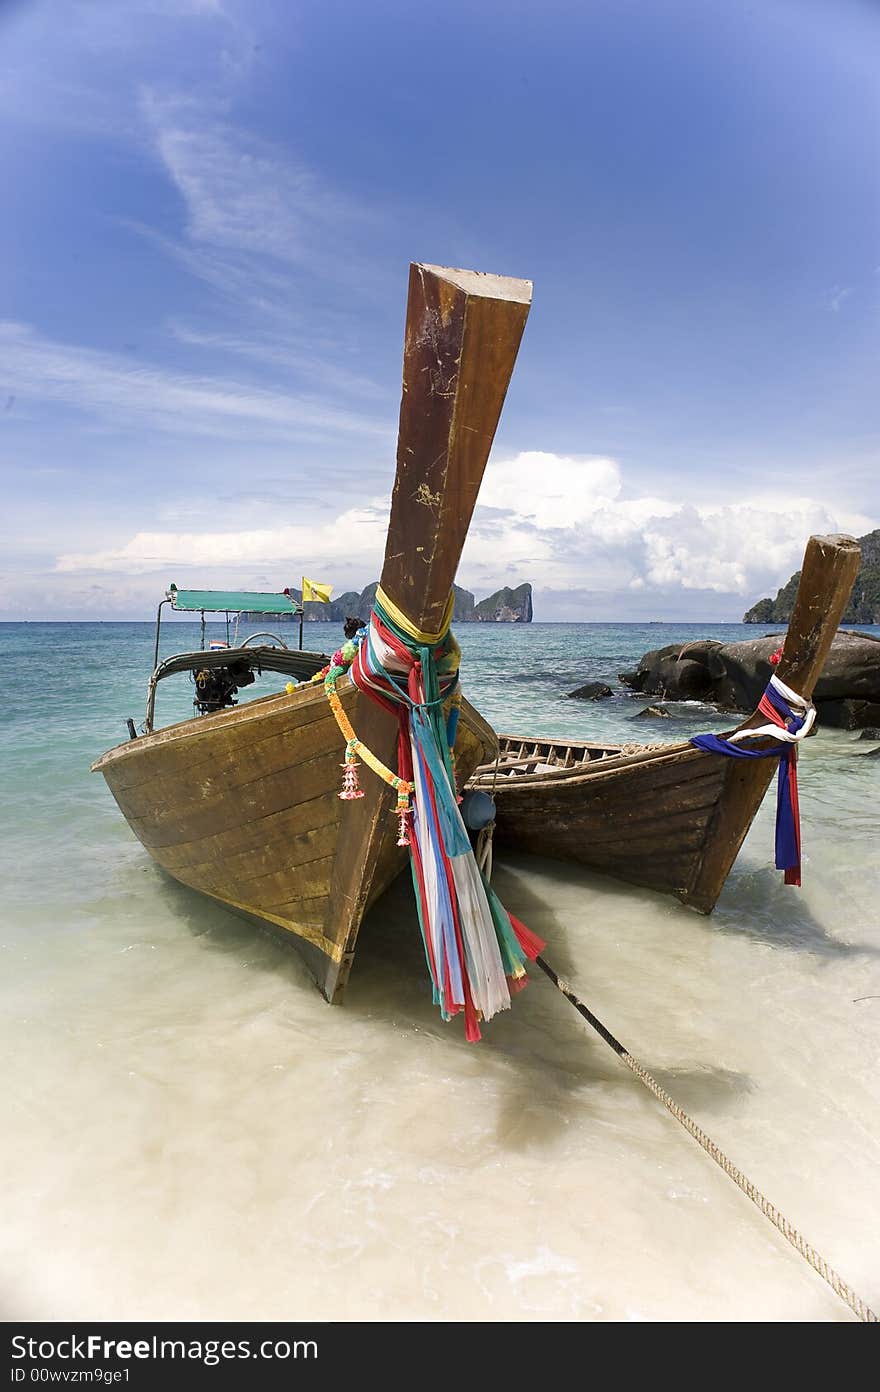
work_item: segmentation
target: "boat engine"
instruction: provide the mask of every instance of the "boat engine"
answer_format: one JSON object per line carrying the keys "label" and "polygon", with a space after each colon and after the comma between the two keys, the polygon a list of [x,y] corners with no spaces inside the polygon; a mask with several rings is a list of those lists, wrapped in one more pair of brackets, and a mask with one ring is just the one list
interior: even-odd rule
{"label": "boat engine", "polygon": [[247,661],[239,660],[226,665],[212,668],[207,667],[197,670],[193,677],[196,688],[196,696],[193,703],[200,714],[209,714],[237,704],[235,697],[240,688],[252,684],[255,680],[254,674]]}

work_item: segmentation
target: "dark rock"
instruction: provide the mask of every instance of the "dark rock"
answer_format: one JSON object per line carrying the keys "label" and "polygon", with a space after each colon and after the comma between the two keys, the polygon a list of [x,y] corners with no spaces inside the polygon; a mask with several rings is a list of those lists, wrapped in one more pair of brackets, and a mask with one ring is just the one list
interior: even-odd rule
{"label": "dark rock", "polygon": [[723,645],[713,639],[684,644],[677,643],[646,653],[641,659],[635,672],[619,673],[619,680],[630,689],[649,695],[659,695],[676,699],[702,699],[708,696],[712,686],[706,664],[713,651]]}
{"label": "dark rock", "polygon": [[667,719],[671,718],[670,712],[663,706],[659,705],[649,705],[634,715],[631,719],[654,718],[660,718]]}
{"label": "dark rock", "polygon": [[671,679],[671,675],[681,646],[674,643],[658,650],[653,650],[643,655],[635,673],[619,673],[619,679],[633,690],[649,694],[665,694],[667,680]]}
{"label": "dark rock", "polygon": [[828,727],[849,730],[860,729],[865,726],[870,726],[880,719],[880,703],[846,699],[816,702],[819,723]]}
{"label": "dark rock", "polygon": [[773,670],[770,658],[780,645],[782,637],[767,637],[719,646],[711,656],[709,671],[712,678],[712,701],[726,709],[751,712],[759,700]]}
{"label": "dark rock", "polygon": [[711,661],[712,654],[724,645],[718,640],[703,639],[690,641],[680,646],[679,651],[679,657],[680,661],[693,660],[706,665]]}
{"label": "dark rock", "polygon": [[862,741],[869,740],[880,741],[880,728],[874,727],[868,727],[860,731],[859,740]]}
{"label": "dark rock", "polygon": [[675,671],[675,678],[678,691],[684,699],[702,700],[708,696],[711,690],[711,679],[705,664],[689,657],[679,659]]}
{"label": "dark rock", "polygon": [[879,747],[870,751],[866,751],[861,757],[870,758],[880,758],[880,747]]}
{"label": "dark rock", "polygon": [[871,635],[842,631],[835,636],[831,651],[818,681],[814,695],[817,700],[860,698],[867,701],[880,701],[880,638]]}
{"label": "dark rock", "polygon": [[[667,647],[644,654],[635,672],[620,673],[620,680],[632,690],[647,695],[660,695],[667,700],[695,699],[710,702],[726,710],[749,712],[756,706],[774,668],[770,659],[784,641],[784,633],[728,644],[709,640]],[[821,723],[846,730],[880,723],[880,640],[872,635],[842,631],[837,633],[814,693]]]}
{"label": "dark rock", "polygon": [[613,695],[612,688],[601,682],[589,682],[569,693],[568,697],[574,699],[596,700],[605,699]]}

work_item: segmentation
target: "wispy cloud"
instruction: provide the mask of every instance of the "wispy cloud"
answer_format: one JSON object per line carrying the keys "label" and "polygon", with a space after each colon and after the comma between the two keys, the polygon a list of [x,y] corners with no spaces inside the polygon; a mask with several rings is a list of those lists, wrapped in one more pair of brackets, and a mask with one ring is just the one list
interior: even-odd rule
{"label": "wispy cloud", "polygon": [[385,398],[389,395],[387,387],[359,373],[351,371],[339,364],[306,351],[281,338],[270,338],[263,335],[243,336],[199,331],[176,321],[171,321],[170,330],[178,342],[258,362],[288,374],[292,371],[299,376],[320,382],[323,388],[338,393],[376,399]]}
{"label": "wispy cloud", "polygon": [[128,358],[57,342],[42,336],[27,326],[0,320],[0,396],[58,404],[103,419],[166,432],[229,436],[230,432],[241,431],[253,440],[255,430],[265,439],[289,439],[292,435],[341,434],[388,441],[393,435],[390,425],[367,415],[340,409],[329,403],[265,389],[230,378],[206,377],[169,372],[151,365],[141,365]]}
{"label": "wispy cloud", "polygon": [[[131,223],[154,239],[185,268],[228,296],[231,292],[264,314],[300,312],[312,296],[311,280],[326,277],[362,294],[375,294],[377,272],[374,263],[366,263],[361,249],[370,234],[383,227],[385,215],[336,187],[290,149],[277,146],[227,119],[213,101],[143,90],[140,105],[151,149],[182,199],[186,222],[178,239]],[[323,315],[329,311],[323,296]]]}
{"label": "wispy cloud", "polygon": [[832,312],[837,313],[839,312],[843,304],[853,293],[852,287],[842,287],[834,285],[828,293],[827,298],[828,305]]}
{"label": "wispy cloud", "polygon": [[364,211],[324,182],[311,168],[242,130],[210,119],[197,103],[187,100],[171,100],[146,92],[141,103],[161,161],[186,204],[188,237],[196,243],[272,256],[279,261],[300,264],[319,251],[321,239],[329,227],[349,226],[355,218],[365,217]]}

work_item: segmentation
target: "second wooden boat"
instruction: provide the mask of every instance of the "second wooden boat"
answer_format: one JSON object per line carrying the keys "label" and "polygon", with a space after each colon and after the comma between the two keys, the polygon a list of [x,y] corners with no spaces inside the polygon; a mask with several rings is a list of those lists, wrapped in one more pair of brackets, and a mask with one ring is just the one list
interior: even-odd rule
{"label": "second wooden boat", "polygon": [[[499,757],[479,769],[469,785],[492,795],[496,806],[495,842],[497,846],[582,864],[628,882],[670,894],[706,914],[711,912],[777,767],[776,759],[742,760],[700,750],[687,743],[640,747],[501,735]],[[797,597],[777,672],[784,683],[809,701],[844,611],[860,563],[859,547],[850,537],[812,537],[807,546]],[[766,725],[766,716],[756,711],[739,729]]]}

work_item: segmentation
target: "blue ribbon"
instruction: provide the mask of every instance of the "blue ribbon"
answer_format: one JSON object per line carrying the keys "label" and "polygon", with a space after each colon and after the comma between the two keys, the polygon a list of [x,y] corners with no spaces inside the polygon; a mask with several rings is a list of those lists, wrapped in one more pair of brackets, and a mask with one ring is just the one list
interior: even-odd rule
{"label": "blue ribbon", "polygon": [[[784,870],[797,869],[800,864],[799,836],[792,796],[792,775],[796,760],[796,745],[787,743],[765,749],[744,748],[739,742],[732,742],[712,733],[692,737],[690,744],[703,751],[729,757],[747,759],[779,758],[777,782],[777,807],[775,833],[775,861],[777,869]],[[768,684],[764,695],[782,717],[791,732],[796,733],[804,724],[805,717],[795,713],[776,689]]]}

